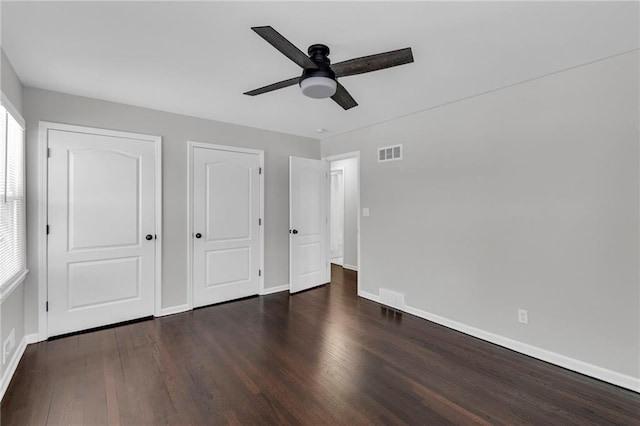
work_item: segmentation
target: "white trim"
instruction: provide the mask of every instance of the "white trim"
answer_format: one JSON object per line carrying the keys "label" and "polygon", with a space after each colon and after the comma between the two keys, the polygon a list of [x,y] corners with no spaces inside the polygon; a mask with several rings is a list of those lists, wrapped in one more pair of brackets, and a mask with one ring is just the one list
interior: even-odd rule
{"label": "white trim", "polygon": [[27,345],[40,342],[39,338],[38,333],[32,333],[34,334],[29,334],[24,336]]}
{"label": "white trim", "polygon": [[47,315],[46,311],[48,266],[46,225],[48,221],[48,176],[47,145],[49,123],[40,121],[38,129],[38,186],[37,190],[38,194],[38,215],[37,228],[35,232],[37,236],[38,266],[38,332],[40,341],[46,340],[48,336],[47,327]]}
{"label": "white trim", "polygon": [[23,336],[10,361],[7,365],[3,375],[0,381],[0,400],[2,400],[14,374],[17,368],[26,348],[27,344],[26,336]]}
{"label": "white trim", "polygon": [[259,285],[258,294],[263,294],[264,289],[265,271],[265,231],[266,225],[264,196],[265,194],[264,182],[265,178],[264,151],[248,148],[221,145],[210,143],[188,140],[187,169],[187,192],[188,196],[187,207],[187,272],[187,303],[188,309],[193,309],[194,305],[193,294],[193,200],[193,156],[194,148],[213,149],[213,150],[243,153],[258,155],[259,159],[259,166],[263,172],[259,174],[260,196],[260,210],[259,215],[262,220],[262,224],[260,227],[260,261],[259,269],[263,272],[259,278]]}
{"label": "white trim", "polygon": [[276,293],[281,292],[289,291],[290,287],[290,284],[284,284],[286,285],[282,285],[273,287],[269,287],[265,289],[262,290],[260,294],[262,296]]}
{"label": "white trim", "polygon": [[380,298],[379,296],[369,292],[363,290],[359,290],[358,292],[358,296],[372,301],[378,303],[382,303],[380,302]]}
{"label": "white trim", "polygon": [[288,228],[289,232],[288,241],[288,261],[289,291],[291,294],[293,278],[292,273],[293,266],[292,255],[292,237],[291,233],[293,228],[292,221],[292,183],[291,185],[292,177],[292,167],[293,163],[292,156],[289,156],[288,163],[288,211],[289,219]]}
{"label": "white trim", "polygon": [[[324,166],[325,172],[325,247],[325,256],[324,260],[326,265],[325,283],[331,284],[331,276],[332,270],[331,266],[330,225],[330,204],[331,188],[330,183],[331,163],[325,160],[321,160],[325,162]],[[343,179],[344,177],[344,171],[343,173]]]}
{"label": "white trim", "polygon": [[[512,350],[555,365],[637,392],[640,392],[640,378],[633,377],[563,355],[487,331],[409,306],[405,306],[403,311],[410,314],[460,332]],[[381,304],[379,296],[360,290],[359,296]]]}
{"label": "white trim", "polygon": [[342,267],[349,270],[356,271],[356,272],[358,271],[358,267],[353,265],[343,264]]}
{"label": "white trim", "polygon": [[155,245],[155,305],[154,314],[158,314],[162,312],[162,231],[162,212],[163,206],[162,201],[163,185],[162,174],[163,176],[162,157],[162,137],[154,137],[156,162],[155,166],[156,170],[155,182],[156,186],[155,201],[156,199],[155,213],[155,237],[154,241]]}
{"label": "white trim", "polygon": [[636,378],[563,355],[531,345],[471,326],[456,321],[409,306],[405,306],[405,312],[469,335],[507,348],[515,351],[585,375],[593,377],[606,382],[638,392],[640,392],[640,378]]}
{"label": "white trim", "polygon": [[[331,161],[324,160],[329,163],[329,176],[332,176],[334,172],[339,172],[342,174],[343,196],[343,230],[343,255],[336,258],[331,257],[332,230],[333,224],[331,219],[332,213],[332,208],[331,201],[333,194],[331,183],[331,177],[328,182],[329,188],[329,195],[327,200],[328,206],[328,218],[327,222],[328,226],[327,235],[328,233],[329,259],[330,264],[336,264],[340,266],[344,266],[344,247],[346,219],[346,175],[344,167],[338,167],[333,170]],[[341,258],[342,262],[338,263],[334,263],[332,259],[338,259]],[[331,266],[330,271],[331,273]]]}
{"label": "white trim", "polygon": [[[346,153],[323,157],[322,159],[329,162],[352,158],[356,158],[357,170],[357,264],[358,262],[357,268],[351,270],[358,271],[357,288],[357,294],[360,295],[365,293],[370,294],[365,292],[361,291],[363,279],[362,270],[361,251],[361,170],[360,151],[355,151]],[[342,266],[350,269],[347,264]],[[367,298],[369,297],[361,296]]]}
{"label": "white trim", "polygon": [[262,222],[260,228],[260,259],[261,271],[259,292],[260,294],[264,291],[266,270],[265,263],[265,231],[266,227],[265,208],[265,180],[264,150],[259,150],[260,165],[261,171],[259,176],[260,186],[260,215]]}
{"label": "white trim", "polygon": [[160,317],[170,315],[181,313],[191,310],[190,306],[187,304],[182,304],[184,305],[180,305],[166,308],[162,308],[159,312],[161,312],[155,317]]}
{"label": "white trim", "polygon": [[47,258],[47,236],[46,231],[48,203],[48,164],[47,160],[48,136],[49,130],[56,130],[79,133],[83,133],[153,142],[155,147],[156,167],[155,180],[156,184],[155,217],[156,222],[155,231],[155,246],[154,309],[154,315],[160,314],[161,302],[162,242],[162,138],[159,136],[82,126],[43,121],[40,120],[38,130],[38,171],[39,175],[37,192],[38,198],[38,228],[36,232],[38,243],[38,337],[40,342],[48,338],[47,314],[46,312],[48,263]]}
{"label": "white trim", "polygon": [[23,130],[25,130],[25,121],[21,114],[19,113],[17,109],[9,99],[4,93],[0,92],[0,102],[11,116],[16,120]]}
{"label": "white trim", "polygon": [[6,300],[13,292],[13,291],[23,283],[25,278],[28,273],[28,270],[25,270],[20,273],[16,275],[13,279],[4,285],[0,289],[0,304]]}
{"label": "white trim", "polygon": [[193,199],[192,195],[193,187],[193,152],[194,142],[188,141],[187,148],[187,197],[187,231],[185,234],[187,250],[187,295],[187,305],[189,309],[193,309],[193,228],[192,207]]}

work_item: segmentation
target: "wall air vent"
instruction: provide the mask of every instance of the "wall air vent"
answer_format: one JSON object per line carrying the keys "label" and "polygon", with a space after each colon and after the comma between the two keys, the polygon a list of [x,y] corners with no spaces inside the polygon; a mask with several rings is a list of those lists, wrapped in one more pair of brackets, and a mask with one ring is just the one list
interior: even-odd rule
{"label": "wall air vent", "polygon": [[383,162],[397,160],[402,160],[402,144],[397,145],[379,148],[378,151],[378,161]]}

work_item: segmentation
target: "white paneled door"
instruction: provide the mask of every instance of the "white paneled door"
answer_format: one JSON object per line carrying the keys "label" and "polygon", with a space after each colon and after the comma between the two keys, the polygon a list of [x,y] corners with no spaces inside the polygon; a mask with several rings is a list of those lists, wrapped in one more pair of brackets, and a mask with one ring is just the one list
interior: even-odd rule
{"label": "white paneled door", "polygon": [[48,169],[48,335],[53,336],[143,317],[154,314],[155,287],[156,213],[156,148],[160,138],[144,138],[122,133],[79,128],[73,130],[68,125],[69,130],[48,129],[47,138],[49,152]]}
{"label": "white paneled door", "polygon": [[261,265],[260,204],[261,200],[260,189],[261,153],[247,150],[237,151],[220,148],[194,146],[192,150],[193,224],[192,236],[193,244],[193,303],[194,307],[218,303],[258,294],[260,289]]}
{"label": "white paneled door", "polygon": [[293,157],[290,158],[290,292],[294,293],[330,282],[328,223],[329,165],[326,161]]}

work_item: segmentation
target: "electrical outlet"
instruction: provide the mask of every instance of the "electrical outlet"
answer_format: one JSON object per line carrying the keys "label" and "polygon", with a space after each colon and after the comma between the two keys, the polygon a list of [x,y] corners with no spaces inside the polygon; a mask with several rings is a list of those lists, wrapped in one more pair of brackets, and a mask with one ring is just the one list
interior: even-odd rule
{"label": "electrical outlet", "polygon": [[518,321],[521,323],[528,324],[528,311],[523,309],[519,309],[518,312]]}
{"label": "electrical outlet", "polygon": [[3,357],[2,355],[3,361],[3,366],[7,361],[9,357],[15,346],[15,329],[12,329],[12,330],[9,335],[5,340],[3,344]]}

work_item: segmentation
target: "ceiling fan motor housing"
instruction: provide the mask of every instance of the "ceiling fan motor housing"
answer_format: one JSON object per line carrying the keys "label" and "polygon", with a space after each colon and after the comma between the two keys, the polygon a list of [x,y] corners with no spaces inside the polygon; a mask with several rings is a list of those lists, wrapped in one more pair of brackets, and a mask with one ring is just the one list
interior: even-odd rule
{"label": "ceiling fan motor housing", "polygon": [[335,94],[337,87],[336,77],[334,72],[330,69],[330,61],[328,57],[329,49],[326,45],[318,44],[314,44],[308,48],[309,57],[316,65],[318,69],[310,68],[304,68],[301,76],[299,82],[302,92],[305,96],[316,99],[328,98]]}

